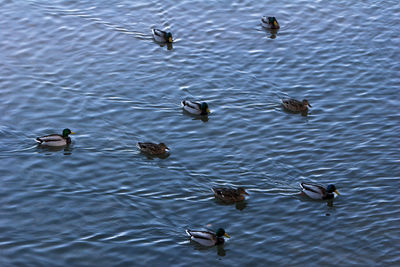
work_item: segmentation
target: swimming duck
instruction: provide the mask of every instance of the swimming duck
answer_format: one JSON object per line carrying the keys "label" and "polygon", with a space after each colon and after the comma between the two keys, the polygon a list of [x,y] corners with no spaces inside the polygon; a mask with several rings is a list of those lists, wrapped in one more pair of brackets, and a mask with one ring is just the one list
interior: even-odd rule
{"label": "swimming duck", "polygon": [[283,106],[287,109],[293,112],[297,112],[308,111],[308,107],[312,107],[308,101],[309,100],[303,99],[301,103],[300,101],[293,99],[283,99],[282,102]]}
{"label": "swimming duck", "polygon": [[230,188],[212,188],[213,191],[216,198],[226,203],[230,203],[237,202],[245,200],[245,196],[243,195],[249,195],[245,190],[243,187],[240,187],[236,189]]}
{"label": "swimming duck", "polygon": [[224,236],[230,239],[230,237],[225,231],[223,228],[219,228],[215,233],[207,231],[194,231],[187,229],[186,232],[190,237],[190,239],[202,245],[207,246],[222,245],[225,241],[223,237]]}
{"label": "swimming duck", "polygon": [[152,29],[153,39],[154,37],[155,41],[163,43],[171,43],[173,42],[172,38],[172,34],[170,32],[166,32],[158,29]]}
{"label": "swimming duck", "polygon": [[69,134],[76,134],[69,129],[67,128],[63,130],[62,135],[56,134],[47,135],[47,136],[38,137],[35,139],[40,145],[47,146],[52,146],[54,147],[59,146],[63,146],[67,145],[71,143],[71,139],[69,136]]}
{"label": "swimming duck", "polygon": [[336,196],[332,193],[334,192],[335,194],[340,195],[335,186],[336,185],[331,184],[326,188],[320,185],[305,183],[301,183],[300,186],[302,190],[303,193],[313,199],[320,199],[327,200],[332,199]]}
{"label": "swimming duck", "polygon": [[183,109],[192,114],[199,115],[207,115],[211,112],[210,111],[206,102],[198,103],[200,102],[193,102],[188,100],[184,100],[181,102]]}
{"label": "swimming duck", "polygon": [[280,26],[275,17],[269,17],[263,16],[261,20],[261,22],[262,26],[268,29],[279,29],[280,27]]}
{"label": "swimming duck", "polygon": [[161,143],[157,144],[148,142],[142,143],[143,142],[138,142],[138,146],[142,152],[144,152],[151,155],[158,155],[163,154],[167,152],[167,149],[169,152],[169,148],[163,143]]}

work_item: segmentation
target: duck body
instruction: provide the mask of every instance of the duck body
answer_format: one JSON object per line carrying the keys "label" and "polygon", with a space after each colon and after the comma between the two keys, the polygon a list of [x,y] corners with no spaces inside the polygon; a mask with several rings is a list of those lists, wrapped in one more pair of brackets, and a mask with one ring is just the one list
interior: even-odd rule
{"label": "duck body", "polygon": [[333,199],[335,196],[334,192],[338,195],[340,195],[335,186],[336,185],[331,184],[326,188],[320,185],[307,183],[301,183],[300,186],[304,194],[313,199],[326,200]]}
{"label": "duck body", "polygon": [[279,29],[280,27],[280,26],[275,17],[269,17],[263,16],[261,19],[261,23],[264,28],[271,29]]}
{"label": "duck body", "polygon": [[220,228],[219,228],[216,233],[215,233],[208,231],[191,230],[187,229],[186,232],[190,239],[204,246],[211,246],[220,245],[224,244],[225,240],[224,240],[223,236],[230,238],[230,236],[226,233],[224,229]]}
{"label": "duck body", "polygon": [[187,100],[183,100],[181,103],[183,109],[192,114],[197,115],[207,115],[211,112],[210,111],[206,102],[198,103],[200,102],[194,102]]}
{"label": "duck body", "polygon": [[282,104],[286,109],[291,111],[294,112],[301,112],[308,111],[308,107],[313,107],[309,104],[308,100],[304,99],[301,101],[299,101],[295,99],[282,99]]}
{"label": "duck body", "polygon": [[170,150],[169,149],[164,143],[154,144],[156,143],[144,142],[138,142],[138,146],[141,151],[148,154],[153,155],[160,155],[165,153]]}
{"label": "duck body", "polygon": [[245,200],[245,196],[243,195],[249,195],[245,190],[244,188],[240,187],[238,189],[228,188],[212,188],[215,198],[216,198],[226,203],[231,203],[243,201]]}
{"label": "duck body", "polygon": [[171,43],[173,42],[172,38],[172,34],[169,32],[164,31],[157,29],[152,29],[152,31],[153,37],[156,42],[165,43]]}
{"label": "duck body", "polygon": [[69,134],[74,134],[70,129],[66,128],[65,130],[64,128],[62,135],[56,134],[47,135],[47,136],[38,137],[35,139],[38,144],[43,146],[56,147],[65,146],[70,144],[71,143],[71,139],[69,136]]}

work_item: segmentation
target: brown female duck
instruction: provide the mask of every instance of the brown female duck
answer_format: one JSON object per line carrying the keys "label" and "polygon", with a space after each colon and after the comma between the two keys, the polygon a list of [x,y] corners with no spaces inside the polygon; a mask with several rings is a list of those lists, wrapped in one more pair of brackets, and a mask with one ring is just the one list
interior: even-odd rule
{"label": "brown female duck", "polygon": [[213,191],[216,198],[226,203],[230,203],[237,202],[245,200],[245,196],[243,195],[249,195],[245,190],[243,187],[240,187],[236,189],[230,188],[212,188]]}
{"label": "brown female duck", "polygon": [[142,143],[143,142],[138,142],[138,146],[141,151],[148,154],[153,155],[160,155],[165,153],[170,150],[169,149],[164,143],[155,144],[155,143],[146,142]]}
{"label": "brown female duck", "polygon": [[282,101],[282,105],[287,109],[293,112],[303,112],[308,110],[308,107],[313,107],[309,104],[308,100],[304,99],[301,102],[295,99],[283,99]]}

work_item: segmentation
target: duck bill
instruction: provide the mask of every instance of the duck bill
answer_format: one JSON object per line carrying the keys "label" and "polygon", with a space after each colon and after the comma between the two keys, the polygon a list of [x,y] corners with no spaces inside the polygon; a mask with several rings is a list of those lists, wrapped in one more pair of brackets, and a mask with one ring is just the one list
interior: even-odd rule
{"label": "duck bill", "polygon": [[273,24],[276,28],[278,25],[276,19],[273,23]]}
{"label": "duck bill", "polygon": [[171,43],[173,42],[172,37],[169,37],[168,41]]}
{"label": "duck bill", "polygon": [[75,132],[71,132],[70,134],[75,134]]}
{"label": "duck bill", "polygon": [[230,238],[230,237],[226,232],[224,235],[225,237]]}
{"label": "duck bill", "polygon": [[308,105],[311,109],[312,106],[309,104]]}
{"label": "duck bill", "polygon": [[338,195],[340,195],[340,194],[337,190],[333,191]]}
{"label": "duck bill", "polygon": [[206,112],[209,113],[210,113],[210,111],[207,107]]}

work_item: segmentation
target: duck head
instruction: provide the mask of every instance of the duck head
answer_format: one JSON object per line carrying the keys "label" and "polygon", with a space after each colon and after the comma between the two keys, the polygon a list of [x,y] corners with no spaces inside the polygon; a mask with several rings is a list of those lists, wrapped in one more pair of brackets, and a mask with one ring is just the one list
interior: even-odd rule
{"label": "duck head", "polygon": [[62,135],[64,137],[68,137],[69,134],[76,134],[69,129],[67,128],[63,130]]}
{"label": "duck head", "polygon": [[245,190],[243,187],[239,187],[238,190],[238,192],[241,196],[242,194],[249,195]]}
{"label": "duck head", "polygon": [[171,32],[167,32],[165,36],[167,44],[168,43],[172,43],[173,41]]}
{"label": "duck head", "polygon": [[279,29],[280,27],[280,26],[275,17],[268,17],[268,21],[271,26],[272,29]]}
{"label": "duck head", "polygon": [[162,148],[164,150],[169,150],[167,151],[171,150],[163,143],[159,143],[160,148]]}
{"label": "duck head", "polygon": [[338,195],[340,195],[335,186],[336,185],[331,184],[329,185],[328,185],[327,189],[327,193],[332,193],[334,192]]}
{"label": "duck head", "polygon": [[304,106],[307,106],[312,107],[308,101],[309,100],[303,99],[302,103],[303,103]]}
{"label": "duck head", "polygon": [[210,111],[208,107],[208,104],[206,102],[202,102],[201,105],[201,107],[202,115],[206,115],[210,113]]}
{"label": "duck head", "polygon": [[226,236],[224,237],[230,238],[230,237],[225,231],[223,228],[219,228],[216,232],[216,236],[219,237]]}

